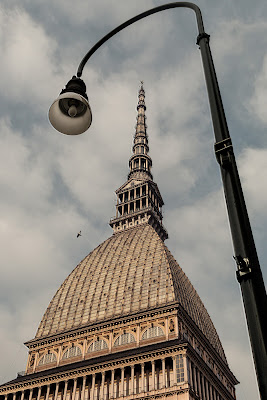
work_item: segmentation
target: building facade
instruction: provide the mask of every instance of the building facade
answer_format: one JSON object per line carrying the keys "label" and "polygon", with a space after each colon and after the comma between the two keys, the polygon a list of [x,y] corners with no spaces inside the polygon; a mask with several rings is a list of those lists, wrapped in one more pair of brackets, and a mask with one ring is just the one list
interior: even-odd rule
{"label": "building facade", "polygon": [[164,243],[168,235],[162,223],[162,212],[163,200],[151,173],[152,163],[149,153],[145,111],[145,92],[142,84],[138,98],[136,131],[134,136],[133,153],[129,161],[129,172],[127,181],[116,192],[117,198],[116,215],[110,222],[114,234],[101,244],[79,263],[63,283],[51,301],[38,328],[35,338],[25,343],[29,350],[26,372],[15,379],[0,386],[0,400],[101,400],[118,399],[221,400],[235,400],[235,386],[238,382],[230,370],[220,340],[210,317],[196,291]]}

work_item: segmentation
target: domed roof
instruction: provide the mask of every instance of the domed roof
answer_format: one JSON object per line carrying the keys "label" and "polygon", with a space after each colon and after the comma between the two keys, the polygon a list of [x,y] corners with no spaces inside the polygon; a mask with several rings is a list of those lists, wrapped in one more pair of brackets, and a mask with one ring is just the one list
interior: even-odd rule
{"label": "domed roof", "polygon": [[37,331],[36,338],[54,334],[103,320],[164,305],[178,301],[220,355],[225,360],[224,352],[220,340],[209,315],[194,288],[156,232],[148,223],[115,234],[101,244],[87,256],[78,265],[66,279],[53,298],[45,313]]}

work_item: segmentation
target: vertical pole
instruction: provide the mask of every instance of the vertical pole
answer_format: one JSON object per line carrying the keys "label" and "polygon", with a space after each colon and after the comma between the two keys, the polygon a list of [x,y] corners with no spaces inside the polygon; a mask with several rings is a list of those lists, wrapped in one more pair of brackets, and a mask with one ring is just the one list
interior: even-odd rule
{"label": "vertical pole", "polygon": [[237,266],[237,278],[240,284],[254,361],[261,399],[263,400],[267,399],[267,319],[266,315],[267,305],[267,297],[261,270],[255,246],[245,202],[235,160],[234,153],[228,129],[215,70],[209,45],[209,36],[204,33],[199,35],[197,43],[200,47],[205,75],[216,142],[215,145],[215,153],[220,166],[230,225]]}

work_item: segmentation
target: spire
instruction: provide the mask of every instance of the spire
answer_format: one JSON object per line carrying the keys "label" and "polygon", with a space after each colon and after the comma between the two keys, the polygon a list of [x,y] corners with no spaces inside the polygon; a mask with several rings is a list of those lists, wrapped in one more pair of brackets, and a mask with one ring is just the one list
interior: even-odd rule
{"label": "spire", "polygon": [[145,111],[146,111],[145,98],[145,93],[142,80],[138,95],[137,116],[137,121],[132,150],[133,154],[130,158],[129,163],[130,170],[127,182],[122,185],[116,192],[117,197],[116,216],[110,221],[110,225],[113,229],[115,233],[143,224],[150,224],[158,234],[163,241],[169,236],[162,223],[162,207],[164,203],[156,183],[153,182],[153,178],[151,173],[152,161],[148,154],[149,150]]}
{"label": "spire", "polygon": [[153,179],[151,172],[152,161],[148,154],[149,150],[148,141],[145,111],[146,111],[145,98],[145,91],[143,87],[143,81],[141,81],[141,86],[139,90],[137,110],[138,113],[137,116],[136,130],[134,138],[134,142],[132,150],[133,154],[129,161],[130,173],[129,171],[128,179],[135,177],[135,178],[148,179]]}

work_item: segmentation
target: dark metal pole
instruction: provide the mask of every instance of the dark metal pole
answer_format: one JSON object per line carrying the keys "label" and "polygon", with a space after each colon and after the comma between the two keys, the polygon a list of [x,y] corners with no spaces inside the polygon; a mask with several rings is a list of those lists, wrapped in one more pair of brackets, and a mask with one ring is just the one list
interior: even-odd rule
{"label": "dark metal pole", "polygon": [[216,142],[215,145],[215,152],[217,160],[220,166],[232,237],[237,267],[237,279],[240,284],[247,321],[248,328],[261,399],[267,400],[267,301],[266,292],[249,220],[238,172],[233,149],[224,111],[209,44],[209,36],[205,34],[200,34],[197,43],[200,47],[210,104]]}
{"label": "dark metal pole", "polygon": [[80,77],[86,63],[99,47],[121,30],[143,18],[155,13],[168,9],[180,7],[189,8],[195,12],[199,34],[197,40],[201,52],[209,99],[215,137],[215,154],[220,166],[230,225],[237,267],[237,278],[240,284],[247,321],[255,367],[256,371],[261,399],[267,400],[267,299],[266,292],[249,220],[235,159],[231,139],[229,133],[215,70],[209,45],[209,36],[205,32],[200,9],[196,4],[187,2],[174,2],[153,8],[130,19],[107,34],[89,50],[78,67],[77,76]]}

